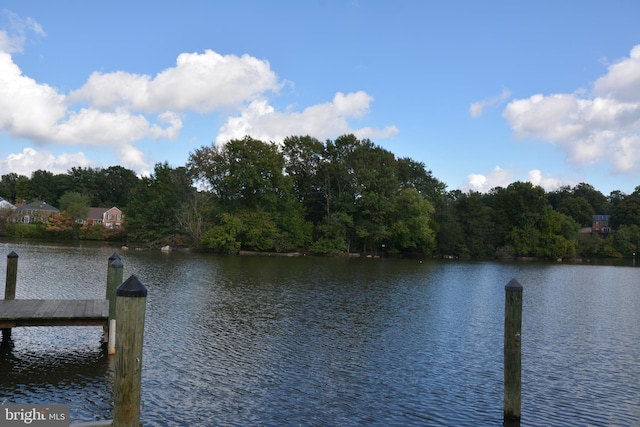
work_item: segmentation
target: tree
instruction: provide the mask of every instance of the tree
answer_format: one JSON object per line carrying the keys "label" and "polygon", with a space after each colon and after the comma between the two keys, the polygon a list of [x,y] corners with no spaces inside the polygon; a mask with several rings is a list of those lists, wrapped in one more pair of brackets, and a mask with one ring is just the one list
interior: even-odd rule
{"label": "tree", "polygon": [[[251,138],[246,136],[243,140],[232,140],[223,146],[213,146],[200,148],[190,155],[188,166],[194,177],[204,180],[209,184],[209,190],[214,198],[217,214],[212,225],[226,234],[236,231],[237,235],[225,237],[222,242],[206,231],[203,235],[204,243],[217,249],[232,247],[239,241],[241,248],[256,250],[286,251],[294,248],[307,246],[311,239],[312,224],[306,220],[303,206],[305,187],[303,181],[298,181],[302,193],[294,194],[292,189],[296,182],[295,176],[284,174],[285,166],[284,157],[276,145]],[[311,175],[312,170],[303,168],[302,162],[293,160],[300,157],[301,151],[294,145],[301,140],[290,139],[288,143],[289,163],[290,170],[304,170]],[[313,144],[313,140],[303,140]]]}
{"label": "tree", "polygon": [[596,190],[592,185],[584,183],[580,183],[574,187],[572,191],[574,197],[583,197],[588,201],[592,208],[595,214],[610,214],[610,206],[608,201],[606,197],[600,192]]}
{"label": "tree", "polygon": [[468,192],[470,193],[460,195],[453,204],[453,216],[460,225],[462,236],[462,242],[458,248],[458,255],[463,255],[488,256],[493,255],[495,251],[494,232],[494,225],[492,215],[492,209],[485,205],[484,201],[481,194],[477,192]]}
{"label": "tree", "polygon": [[191,186],[191,179],[185,167],[172,168],[165,162],[156,164],[152,175],[141,179],[137,187],[132,190],[132,196],[126,212],[125,223],[127,232],[133,240],[145,242],[154,245],[174,244],[181,245],[184,237],[178,225],[178,214],[183,202],[187,201],[190,196],[195,189]]}
{"label": "tree", "polygon": [[66,212],[75,220],[82,220],[86,219],[89,211],[89,197],[76,192],[67,191],[59,198],[59,209]]}
{"label": "tree", "polygon": [[563,199],[559,204],[557,211],[566,215],[574,219],[579,224],[583,226],[590,226],[592,222],[593,217],[596,213],[587,199],[582,196],[570,196]]}
{"label": "tree", "polygon": [[431,253],[435,247],[435,232],[430,225],[434,211],[434,209],[430,202],[423,197],[416,188],[405,188],[400,192],[395,204],[395,214],[393,220],[390,225],[389,240],[389,250],[393,253],[405,252],[426,253]]}
{"label": "tree", "polygon": [[87,198],[89,202],[89,206],[102,206],[99,191],[98,176],[100,172],[100,168],[92,168],[72,167],[67,173],[72,191],[76,192]]}
{"label": "tree", "polygon": [[97,194],[99,200],[96,206],[109,207],[118,207],[123,209],[128,206],[130,198],[130,189],[135,187],[139,179],[134,171],[120,166],[111,166],[104,169],[100,169],[96,177]]}
{"label": "tree", "polygon": [[16,196],[17,186],[19,180],[28,180],[27,176],[19,175],[16,173],[11,172],[2,176],[0,182],[0,197],[1,197],[13,203],[17,203]]}
{"label": "tree", "polygon": [[292,136],[284,139],[281,150],[284,159],[285,173],[290,178],[292,185],[291,190],[294,197],[303,205],[306,218],[314,222],[320,221],[324,214],[321,203],[323,182],[320,172],[323,164],[325,147],[322,142],[309,136]]}
{"label": "tree", "polygon": [[546,212],[547,202],[545,193],[543,187],[535,186],[529,182],[514,182],[505,189],[496,189],[494,197],[494,216],[496,223],[496,230],[499,244],[509,243],[509,238],[514,228],[522,230],[537,226]]}
{"label": "tree", "polygon": [[394,209],[399,188],[399,184],[396,173],[395,156],[390,152],[375,145],[368,140],[363,140],[354,150],[351,164],[353,172],[353,179],[355,192],[354,197],[355,201],[354,224],[357,236],[361,241],[363,251],[376,253],[390,236],[390,226],[393,221]]}
{"label": "tree", "polygon": [[44,201],[54,205],[58,204],[59,199],[64,193],[70,189],[70,181],[65,174],[54,175],[53,173],[43,170],[37,170],[32,173],[29,186],[30,192],[30,199],[34,199]]}
{"label": "tree", "polygon": [[79,225],[75,220],[71,213],[66,211],[60,211],[52,214],[48,217],[45,223],[46,225],[46,231],[49,236],[54,236],[57,238],[77,239],[78,235]]}
{"label": "tree", "polygon": [[633,193],[617,204],[611,214],[611,225],[615,230],[622,225],[640,225],[640,195]]}
{"label": "tree", "polygon": [[433,177],[432,172],[426,169],[424,163],[415,161],[407,157],[397,159],[397,173],[398,179],[402,188],[415,188],[421,195],[434,204],[443,199],[446,190],[446,185],[437,179]]}
{"label": "tree", "polygon": [[241,140],[232,140],[222,146],[203,147],[190,154],[187,166],[196,178],[207,180],[210,185],[211,190],[221,202],[233,205],[239,208],[255,209],[259,207],[269,209],[275,205],[280,197],[287,189],[287,184],[283,174],[284,164],[284,159],[274,144],[268,144],[250,137],[246,137]]}
{"label": "tree", "polygon": [[227,213],[222,213],[218,219],[217,224],[208,229],[202,234],[201,242],[204,247],[212,249],[218,252],[227,253],[237,252],[241,247],[241,243],[238,239],[242,228],[242,223],[241,219],[235,216]]}
{"label": "tree", "polygon": [[201,191],[192,191],[181,205],[180,209],[176,213],[177,222],[181,229],[190,237],[191,241],[194,245],[199,246],[202,242],[205,231],[210,227],[210,219],[213,215],[213,206],[211,194]]}
{"label": "tree", "polygon": [[29,178],[25,176],[19,176],[16,182],[15,189],[16,194],[15,195],[15,203],[18,204],[28,203],[32,199],[31,192],[31,186]]}
{"label": "tree", "polygon": [[613,246],[618,256],[630,256],[635,253],[638,253],[640,249],[640,227],[636,224],[626,225],[628,224],[622,224],[613,236]]}

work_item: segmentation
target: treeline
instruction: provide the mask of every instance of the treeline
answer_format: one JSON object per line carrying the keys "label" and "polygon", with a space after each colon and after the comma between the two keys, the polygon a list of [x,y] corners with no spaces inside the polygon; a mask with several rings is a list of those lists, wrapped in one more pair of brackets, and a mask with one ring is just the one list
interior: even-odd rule
{"label": "treeline", "polygon": [[[105,207],[117,206],[124,211],[125,234],[121,238],[149,246],[180,245],[226,253],[247,250],[284,252],[300,250],[323,254],[363,253],[368,254],[424,254],[467,257],[497,257],[530,256],[548,258],[583,256],[628,256],[637,251],[640,240],[640,187],[628,195],[616,190],[607,196],[585,183],[548,192],[527,182],[515,182],[505,188],[497,187],[487,193],[450,191],[421,162],[399,157],[366,139],[361,140],[352,135],[345,136],[323,142],[308,136],[291,136],[278,145],[248,137],[230,141],[223,146],[204,146],[191,153],[185,166],[173,167],[166,163],[157,163],[151,176],[137,177],[133,171],[117,166],[106,168],[73,168],[66,174],[55,175],[39,169],[30,178],[13,174],[3,175],[0,184],[0,196],[13,202],[43,200],[55,205],[61,201],[82,199],[88,206]],[[611,233],[605,236],[589,233],[593,214],[611,215]]]}

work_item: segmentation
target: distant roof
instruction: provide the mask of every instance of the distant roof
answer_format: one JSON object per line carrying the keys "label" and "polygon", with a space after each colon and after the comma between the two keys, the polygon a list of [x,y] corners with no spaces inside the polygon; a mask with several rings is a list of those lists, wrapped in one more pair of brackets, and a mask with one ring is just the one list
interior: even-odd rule
{"label": "distant roof", "polygon": [[20,210],[39,210],[48,211],[59,212],[59,209],[58,209],[51,205],[43,201],[35,201],[21,207]]}
{"label": "distant roof", "polygon": [[90,207],[87,216],[88,219],[100,219],[100,221],[103,217],[103,214],[109,209],[107,208],[94,207]]}
{"label": "distant roof", "polygon": [[16,207],[12,204],[4,199],[5,198],[0,197],[0,210],[9,209],[16,209]]}

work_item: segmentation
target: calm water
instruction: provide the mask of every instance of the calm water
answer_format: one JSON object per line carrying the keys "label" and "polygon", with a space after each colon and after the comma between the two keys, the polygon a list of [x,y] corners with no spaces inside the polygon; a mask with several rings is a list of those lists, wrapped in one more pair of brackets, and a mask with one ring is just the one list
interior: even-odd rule
{"label": "calm water", "polygon": [[[503,405],[503,357],[504,285],[514,277],[523,285],[522,426],[640,426],[640,269],[630,266],[587,266],[547,264],[439,262],[414,260],[248,257],[121,251],[125,279],[134,273],[148,288],[147,313],[143,363],[142,422],[151,426],[501,426]],[[73,422],[112,418],[113,359],[101,351],[102,328],[87,327],[61,328],[16,328],[13,332],[14,348],[0,352],[0,403],[69,403]],[[15,250],[19,256],[17,298],[104,298],[109,247],[70,247],[0,243],[0,277],[4,278],[6,255]]]}

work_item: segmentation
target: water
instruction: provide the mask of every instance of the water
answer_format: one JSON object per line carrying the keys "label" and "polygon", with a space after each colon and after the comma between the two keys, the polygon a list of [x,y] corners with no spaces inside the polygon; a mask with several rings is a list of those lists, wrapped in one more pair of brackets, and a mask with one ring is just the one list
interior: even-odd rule
{"label": "water", "polygon": [[[213,256],[197,254],[121,251],[125,279],[134,273],[148,288],[143,365],[142,422],[147,426],[502,426],[504,287],[514,276],[523,286],[522,379],[522,426],[640,426],[640,333],[640,289],[638,269],[627,266],[449,262],[409,260]],[[74,423],[112,418],[113,359],[101,351],[102,328],[86,327],[16,328],[13,332],[14,348],[0,352],[0,403],[67,403]],[[112,247],[71,247],[0,243],[0,254],[19,253],[17,298],[104,298],[108,260]]]}

